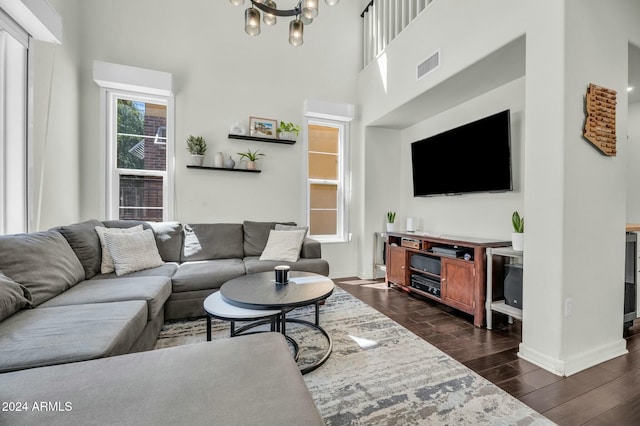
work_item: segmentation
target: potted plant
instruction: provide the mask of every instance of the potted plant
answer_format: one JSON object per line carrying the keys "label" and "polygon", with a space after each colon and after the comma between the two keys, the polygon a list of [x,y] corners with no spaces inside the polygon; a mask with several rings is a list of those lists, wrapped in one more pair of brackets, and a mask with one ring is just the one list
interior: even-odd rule
{"label": "potted plant", "polygon": [[519,251],[523,251],[524,235],[524,217],[520,215],[518,211],[514,211],[512,215],[512,223],[513,227],[512,240],[512,246],[514,250]]}
{"label": "potted plant", "polygon": [[393,232],[395,227],[394,221],[395,223],[396,212],[390,211],[388,212],[387,213],[387,225],[386,223],[387,232]]}
{"label": "potted plant", "polygon": [[290,140],[295,141],[301,129],[298,125],[291,122],[285,122],[281,121],[279,126],[277,130],[279,139]]}
{"label": "potted plant", "polygon": [[207,145],[205,140],[203,137],[190,135],[186,140],[187,144],[187,149],[191,155],[191,164],[195,166],[202,166],[204,158],[205,153],[207,149]]}
{"label": "potted plant", "polygon": [[237,153],[240,157],[241,159],[246,158],[247,162],[246,168],[249,170],[255,170],[256,168],[256,162],[260,156],[266,156],[266,154],[260,153],[258,149],[254,152],[253,153],[250,149],[246,152],[241,152]]}

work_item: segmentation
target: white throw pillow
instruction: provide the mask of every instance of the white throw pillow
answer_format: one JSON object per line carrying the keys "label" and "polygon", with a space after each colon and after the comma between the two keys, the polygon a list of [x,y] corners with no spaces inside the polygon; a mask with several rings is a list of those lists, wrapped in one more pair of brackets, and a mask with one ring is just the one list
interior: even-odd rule
{"label": "white throw pillow", "polygon": [[131,233],[107,233],[104,235],[105,241],[113,259],[116,275],[121,276],[129,273],[154,267],[160,266],[164,263],[159,254],[155,240],[154,233],[150,228],[143,231]]}
{"label": "white throw pillow", "polygon": [[269,236],[266,246],[259,260],[285,261],[292,262],[296,262],[299,258],[301,247],[306,234],[306,230],[293,230],[287,231],[271,230]]}
{"label": "white throw pillow", "polygon": [[304,226],[297,226],[280,224],[276,224],[275,226],[275,230],[285,231],[298,230],[304,230],[305,232],[305,238],[308,231],[308,227]]}
{"label": "white throw pillow", "polygon": [[97,226],[95,228],[100,240],[102,250],[101,273],[104,274],[114,272],[115,269],[112,257],[109,250],[106,245],[104,237],[106,233],[128,233],[139,232],[143,230],[142,224],[128,228],[109,228]]}

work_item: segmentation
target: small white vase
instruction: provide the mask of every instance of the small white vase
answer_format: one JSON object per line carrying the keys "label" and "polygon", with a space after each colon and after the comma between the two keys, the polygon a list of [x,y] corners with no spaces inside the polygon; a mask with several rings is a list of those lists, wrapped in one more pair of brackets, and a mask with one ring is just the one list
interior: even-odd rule
{"label": "small white vase", "polygon": [[511,234],[512,236],[512,246],[513,250],[518,251],[523,251],[524,243],[524,233],[515,233],[515,232]]}
{"label": "small white vase", "polygon": [[214,167],[220,168],[224,167],[224,157],[222,153],[223,152],[217,152],[214,157],[213,164]]}
{"label": "small white vase", "polygon": [[191,154],[191,165],[196,166],[201,166],[203,165],[204,155]]}
{"label": "small white vase", "polygon": [[394,232],[395,230],[395,223],[386,223],[386,226],[387,232]]}

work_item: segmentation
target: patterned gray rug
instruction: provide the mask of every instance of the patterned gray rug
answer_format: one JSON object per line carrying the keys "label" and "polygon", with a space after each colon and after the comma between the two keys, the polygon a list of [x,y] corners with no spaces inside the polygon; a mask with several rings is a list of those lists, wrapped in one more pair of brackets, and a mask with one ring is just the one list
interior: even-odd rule
{"label": "patterned gray rug", "polygon": [[[321,308],[321,325],[333,337],[333,351],[327,362],[318,369],[305,375],[304,379],[327,425],[554,425],[550,421],[400,325],[336,286],[335,292]],[[174,346],[205,341],[206,319],[167,323],[162,329],[156,348]],[[303,366],[310,363],[326,350],[326,342],[316,330],[306,327],[295,325],[288,328],[288,332],[301,346],[299,364]],[[221,321],[213,320],[213,339],[228,338],[229,325]],[[313,322],[314,308],[300,308],[289,315]]]}

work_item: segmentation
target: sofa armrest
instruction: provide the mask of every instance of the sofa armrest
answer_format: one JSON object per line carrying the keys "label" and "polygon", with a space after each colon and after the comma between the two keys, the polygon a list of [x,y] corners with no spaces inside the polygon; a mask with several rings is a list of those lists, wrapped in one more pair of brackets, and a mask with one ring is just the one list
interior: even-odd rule
{"label": "sofa armrest", "polygon": [[301,250],[300,257],[310,259],[321,258],[321,244],[320,242],[310,238],[305,238],[302,245]]}

